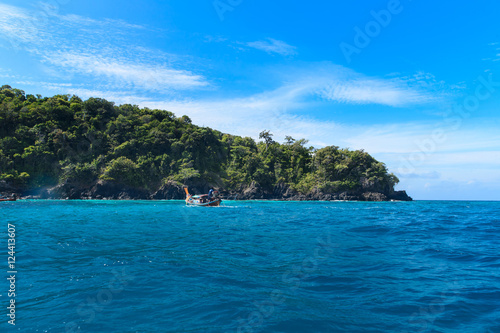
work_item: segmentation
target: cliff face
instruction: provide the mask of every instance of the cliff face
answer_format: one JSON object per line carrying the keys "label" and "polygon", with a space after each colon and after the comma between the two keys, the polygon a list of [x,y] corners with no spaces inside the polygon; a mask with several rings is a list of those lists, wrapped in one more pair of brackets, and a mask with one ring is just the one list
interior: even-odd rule
{"label": "cliff face", "polygon": [[[168,182],[156,190],[149,190],[132,187],[108,181],[100,180],[92,184],[88,185],[67,182],[53,187],[34,190],[24,191],[5,182],[0,182],[0,194],[7,195],[14,194],[18,197],[40,199],[97,199],[120,200],[184,200],[185,196],[183,185],[173,181]],[[279,183],[270,190],[265,190],[257,181],[247,185],[242,185],[236,190],[228,191],[223,188],[217,187],[223,199],[230,200],[274,200],[297,201],[333,201],[337,200],[360,201],[409,201],[413,199],[407,195],[405,191],[378,191],[372,186],[367,186],[355,191],[346,191],[334,193],[326,193],[314,188],[308,193],[300,193],[294,190],[284,183]],[[186,183],[191,194],[207,194],[211,185],[207,182],[199,180]]]}
{"label": "cliff face", "polygon": [[393,191],[381,192],[362,189],[354,191],[347,191],[332,193],[325,193],[316,188],[305,194],[292,190],[287,184],[279,183],[275,186],[272,191],[266,191],[257,183],[253,182],[249,185],[243,186],[237,191],[232,191],[228,192],[220,191],[226,198],[237,200],[275,200],[298,201],[334,201],[338,200],[359,201],[389,201],[393,200],[402,201],[412,201],[412,198],[407,195],[405,191]]}

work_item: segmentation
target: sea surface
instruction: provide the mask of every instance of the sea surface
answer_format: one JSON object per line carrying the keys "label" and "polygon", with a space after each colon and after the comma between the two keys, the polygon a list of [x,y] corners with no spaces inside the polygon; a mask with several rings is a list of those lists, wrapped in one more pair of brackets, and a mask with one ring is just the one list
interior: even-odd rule
{"label": "sea surface", "polygon": [[0,282],[1,332],[344,332],[500,332],[500,202],[430,201],[400,202],[303,202],[225,201],[222,207],[188,207],[181,201],[32,201],[0,202],[0,217],[2,221],[0,261],[4,276],[8,277],[7,256],[8,223],[15,226],[16,254],[15,273],[15,326],[8,324],[9,281]]}

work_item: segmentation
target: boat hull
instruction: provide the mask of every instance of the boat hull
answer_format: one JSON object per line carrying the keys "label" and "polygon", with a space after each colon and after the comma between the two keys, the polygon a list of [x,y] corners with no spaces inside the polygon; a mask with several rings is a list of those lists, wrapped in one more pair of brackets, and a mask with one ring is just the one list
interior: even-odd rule
{"label": "boat hull", "polygon": [[186,204],[190,206],[196,206],[209,207],[213,207],[220,206],[220,204],[222,200],[220,199],[216,199],[212,201],[206,202],[201,202],[201,200],[190,198],[186,200]]}
{"label": "boat hull", "polygon": [[184,187],[184,188],[186,195],[186,204],[191,206],[212,207],[220,206],[220,203],[223,201],[217,196],[213,197],[212,195],[210,199],[209,200],[209,195],[205,194],[201,195],[193,195],[189,194],[187,187]]}

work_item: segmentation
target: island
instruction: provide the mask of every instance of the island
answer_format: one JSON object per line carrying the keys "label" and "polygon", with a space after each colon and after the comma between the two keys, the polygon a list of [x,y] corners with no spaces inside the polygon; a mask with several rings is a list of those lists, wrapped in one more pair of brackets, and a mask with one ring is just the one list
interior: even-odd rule
{"label": "island", "polygon": [[365,151],[329,146],[318,149],[307,145],[309,141],[286,136],[281,143],[274,140],[271,131],[263,130],[259,135],[260,141],[194,125],[188,116],[177,117],[170,111],[145,108],[129,104],[118,105],[101,98],[90,98],[85,101],[75,95],[36,96],[4,84],[0,89],[0,195],[45,199],[185,199],[183,187],[188,186],[191,193],[207,193],[210,187],[215,187],[224,198],[236,200],[307,200],[412,201],[405,191],[395,191],[394,187],[400,180],[388,170],[384,163],[378,161]]}

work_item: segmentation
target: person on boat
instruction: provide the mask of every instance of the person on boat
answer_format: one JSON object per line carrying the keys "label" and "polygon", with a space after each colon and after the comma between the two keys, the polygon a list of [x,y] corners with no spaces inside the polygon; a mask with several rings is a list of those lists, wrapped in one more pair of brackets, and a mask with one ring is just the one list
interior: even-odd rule
{"label": "person on boat", "polygon": [[213,198],[214,192],[214,191],[213,187],[211,187],[208,193],[208,201],[209,201]]}

